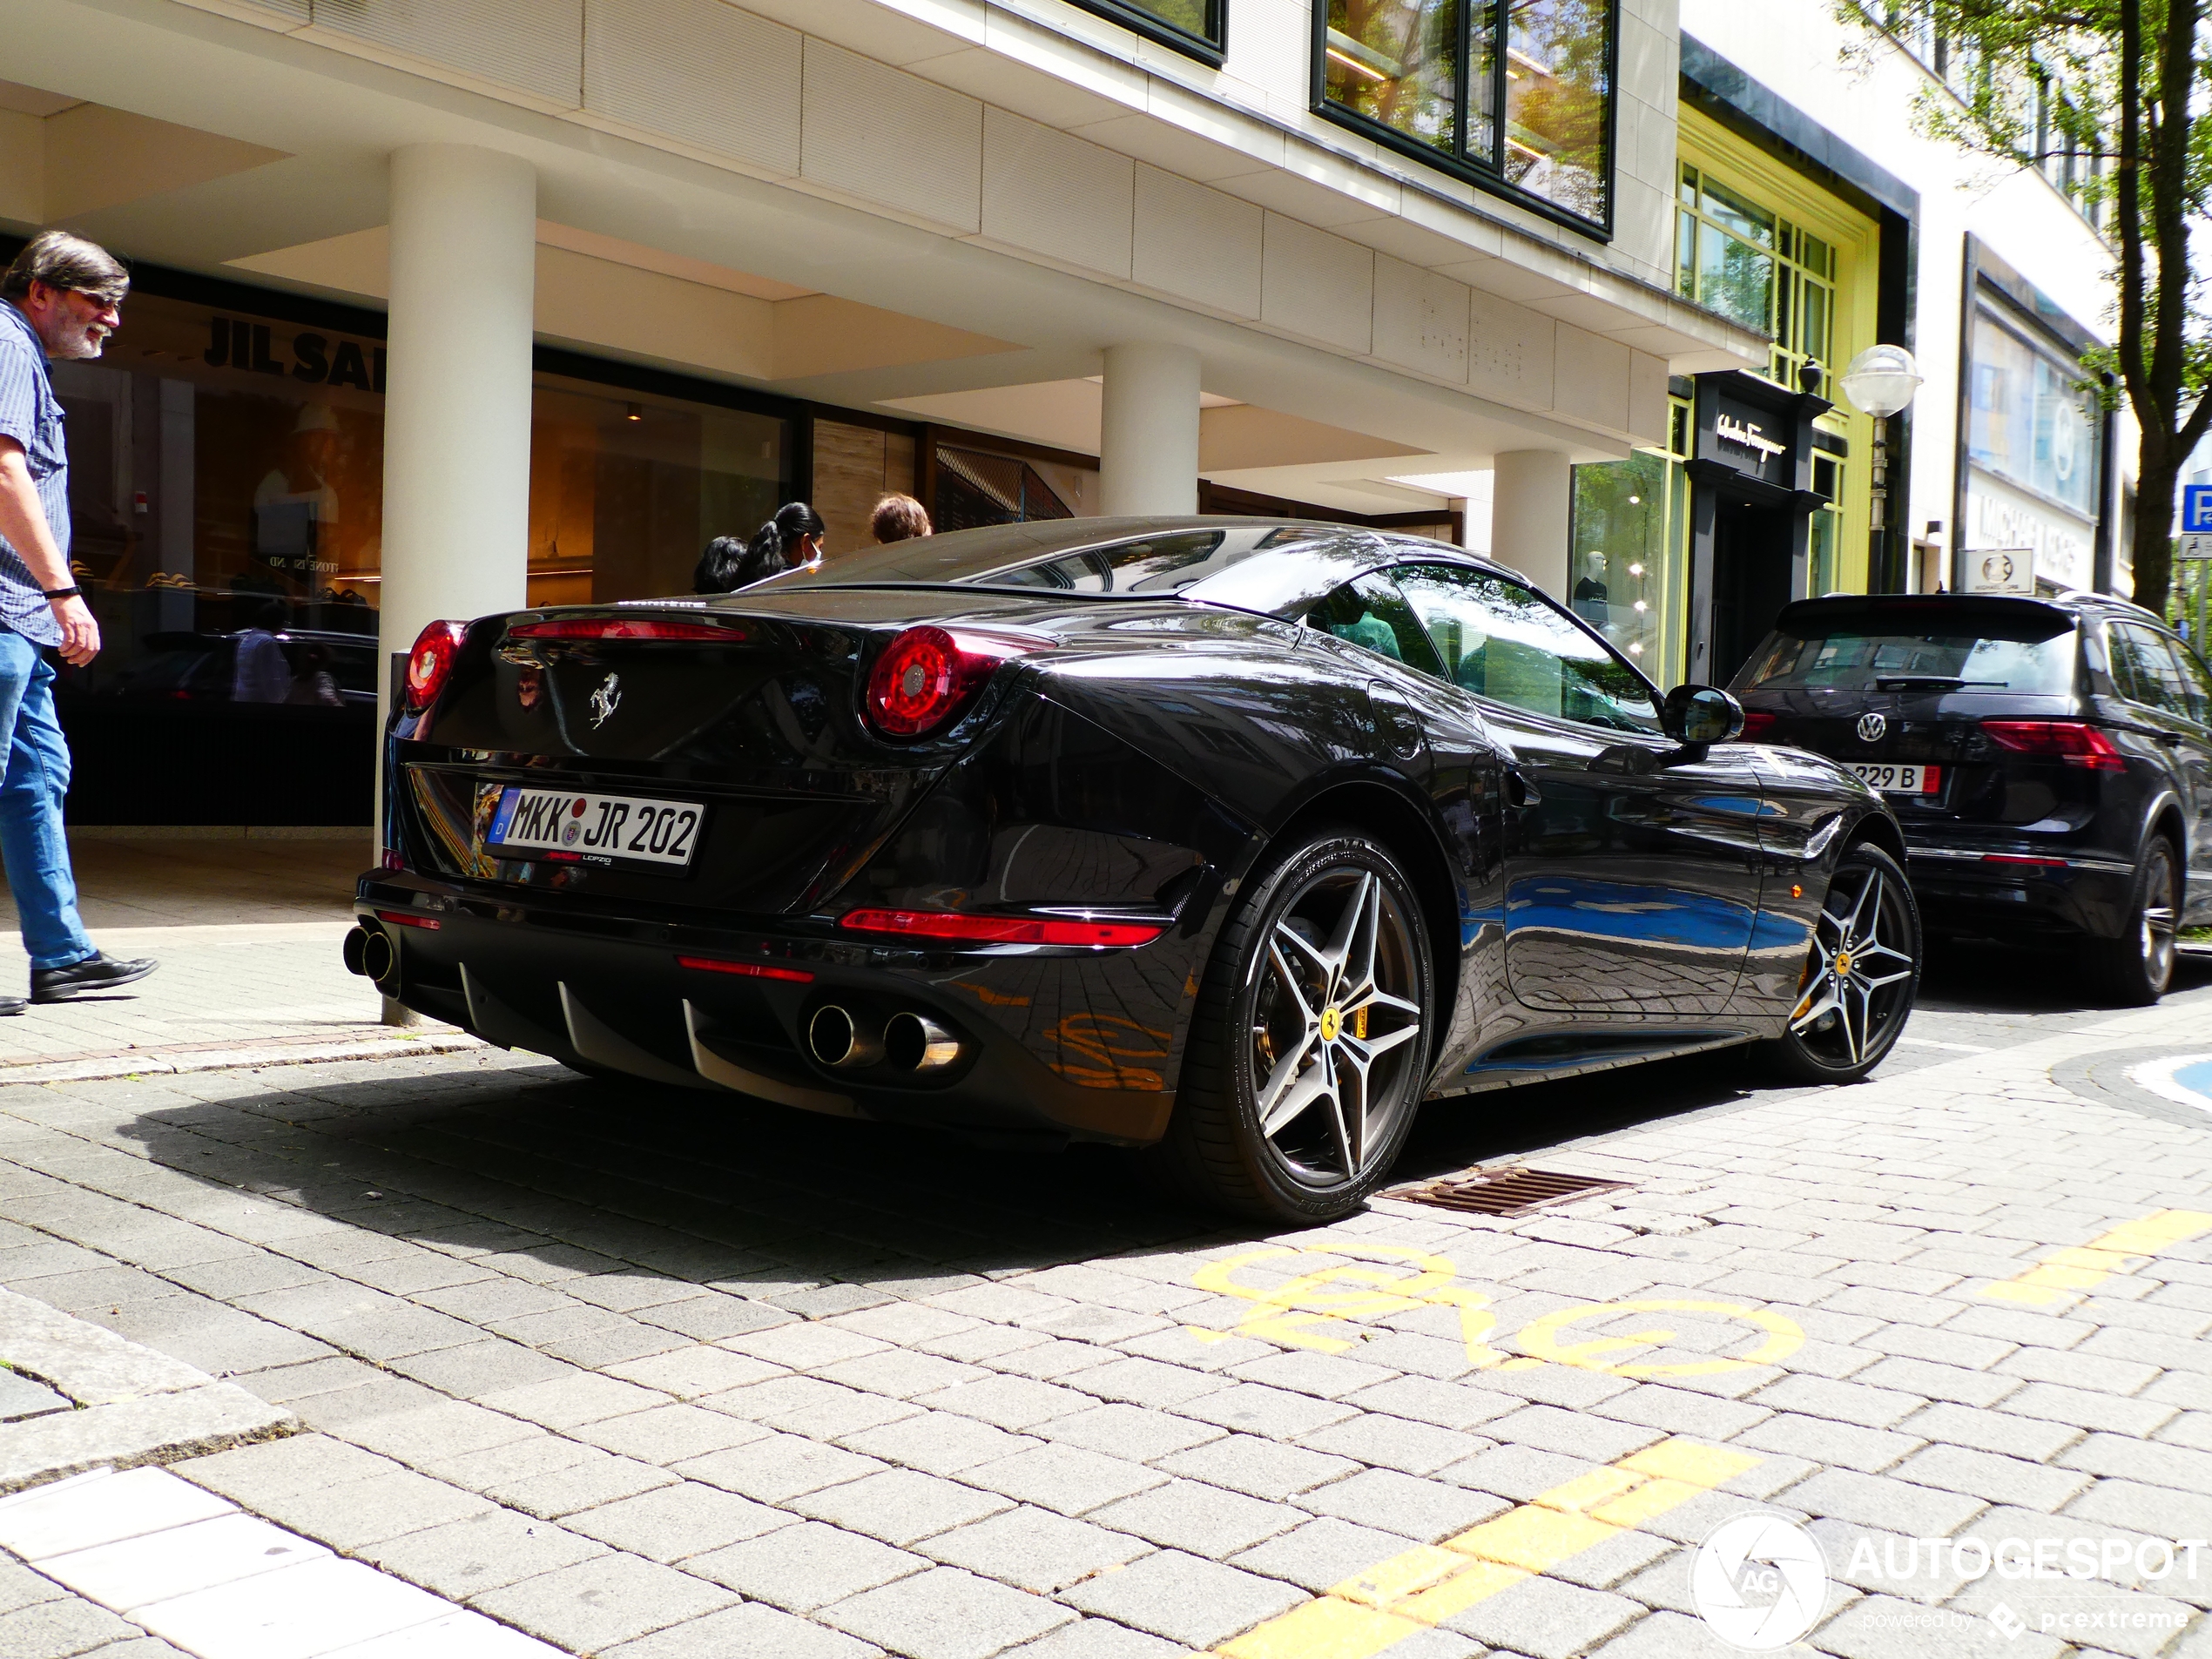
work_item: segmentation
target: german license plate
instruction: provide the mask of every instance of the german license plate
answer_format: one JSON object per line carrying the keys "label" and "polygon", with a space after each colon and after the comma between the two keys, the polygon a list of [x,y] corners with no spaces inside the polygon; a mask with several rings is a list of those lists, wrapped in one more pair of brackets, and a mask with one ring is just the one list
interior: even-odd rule
{"label": "german license plate", "polygon": [[508,853],[536,853],[556,860],[626,860],[678,868],[687,868],[695,850],[704,810],[698,804],[509,786],[502,790],[484,838],[487,848]]}
{"label": "german license plate", "polygon": [[1932,794],[1939,792],[1940,767],[1933,765],[1855,763],[1850,767],[1861,780],[1881,792],[1912,794]]}

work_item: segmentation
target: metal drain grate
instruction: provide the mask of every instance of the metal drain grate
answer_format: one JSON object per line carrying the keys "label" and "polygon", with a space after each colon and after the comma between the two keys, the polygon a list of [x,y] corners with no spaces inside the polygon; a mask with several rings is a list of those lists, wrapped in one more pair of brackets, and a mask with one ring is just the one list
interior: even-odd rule
{"label": "metal drain grate", "polygon": [[1628,1182],[1514,1166],[1394,1190],[1382,1196],[1453,1210],[1501,1217],[1523,1215],[1549,1204],[1625,1188]]}

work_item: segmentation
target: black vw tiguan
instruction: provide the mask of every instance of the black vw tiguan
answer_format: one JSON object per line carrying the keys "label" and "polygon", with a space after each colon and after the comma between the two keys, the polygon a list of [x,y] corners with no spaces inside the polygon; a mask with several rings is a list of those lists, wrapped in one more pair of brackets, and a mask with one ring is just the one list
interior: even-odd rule
{"label": "black vw tiguan", "polygon": [[1962,936],[2080,938],[2107,995],[2125,1004],[2155,1002],[2171,980],[2176,927],[2212,921],[2212,671],[2149,611],[2108,597],[2068,592],[2052,598],[1965,595],[1838,596],[1791,604],[1730,685],[1747,712],[1743,738],[1802,747],[1844,763],[1891,801],[1907,838],[1910,875],[1930,931]]}

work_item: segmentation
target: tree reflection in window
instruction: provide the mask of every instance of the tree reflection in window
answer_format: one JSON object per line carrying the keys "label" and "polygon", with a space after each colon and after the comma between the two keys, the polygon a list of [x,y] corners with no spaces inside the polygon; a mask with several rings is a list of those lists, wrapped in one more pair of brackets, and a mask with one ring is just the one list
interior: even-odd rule
{"label": "tree reflection in window", "polygon": [[1586,219],[1603,219],[1608,194],[1608,109],[1612,82],[1606,0],[1508,0],[1505,65],[1507,129],[1502,170],[1507,180]]}
{"label": "tree reflection in window", "polygon": [[1610,214],[1610,134],[1615,0],[1329,0],[1319,45],[1323,108],[1384,130],[1400,147],[1415,145],[1583,219],[1604,225]]}
{"label": "tree reflection in window", "polygon": [[1459,0],[1330,0],[1325,55],[1326,96],[1334,103],[1448,154],[1457,151],[1456,105],[1462,54],[1462,8]]}

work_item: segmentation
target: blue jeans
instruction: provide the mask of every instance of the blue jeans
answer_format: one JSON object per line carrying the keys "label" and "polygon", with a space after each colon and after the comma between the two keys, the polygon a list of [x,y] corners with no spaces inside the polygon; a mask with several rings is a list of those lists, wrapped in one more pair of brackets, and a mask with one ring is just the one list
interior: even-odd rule
{"label": "blue jeans", "polygon": [[54,710],[55,669],[40,647],[12,629],[0,626],[0,731],[9,734],[4,778],[0,779],[0,857],[18,911],[22,937],[34,970],[71,966],[98,954],[81,924],[62,808],[71,778],[71,755]]}

